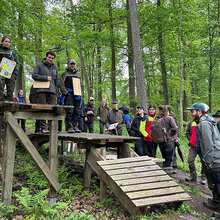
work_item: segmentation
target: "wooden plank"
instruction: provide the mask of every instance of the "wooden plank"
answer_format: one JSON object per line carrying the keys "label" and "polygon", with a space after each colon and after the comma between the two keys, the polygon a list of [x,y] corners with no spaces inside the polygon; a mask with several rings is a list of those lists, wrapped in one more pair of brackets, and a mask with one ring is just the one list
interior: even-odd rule
{"label": "wooden plank", "polygon": [[140,157],[124,158],[122,158],[114,160],[106,161],[108,160],[102,161],[97,161],[97,163],[101,166],[114,164],[118,164],[128,162],[144,161],[149,161],[151,160],[150,157],[146,156],[140,156]]}
{"label": "wooden plank", "polygon": [[173,179],[170,176],[166,175],[162,176],[148,177],[136,179],[123,180],[115,181],[119,186],[132,185],[144,183],[157,182],[164,181],[168,181]]}
{"label": "wooden plank", "polygon": [[99,155],[96,151],[94,147],[92,147],[88,158],[88,162],[97,174],[102,177],[102,178],[105,182],[110,187],[114,194],[131,215],[140,215],[142,214],[140,209],[137,208],[134,204],[122,190],[117,185],[106,173],[97,163],[101,155]]}
{"label": "wooden plank", "polygon": [[100,199],[101,201],[107,198],[107,185],[101,177],[100,178]]}
{"label": "wooden plank", "polygon": [[[49,151],[49,166],[52,173],[57,177],[57,159],[58,141],[58,123],[57,119],[55,122],[54,120],[49,122],[50,124],[50,131],[49,144],[50,142]],[[50,193],[49,193],[51,198],[55,197],[56,195],[56,189],[55,191],[51,185],[50,189]]]}
{"label": "wooden plank", "polygon": [[155,197],[167,195],[171,195],[185,192],[181,187],[177,186],[173,187],[172,187],[160,189],[145,190],[143,191],[133,192],[127,193],[128,197],[133,200],[136,199],[138,199],[150,197]]}
{"label": "wooden plank", "polygon": [[37,112],[16,112],[14,113],[13,114],[13,115],[15,118],[30,119],[45,120],[45,118],[48,120],[64,120],[65,118],[64,114],[59,115],[55,115],[51,113]]}
{"label": "wooden plank", "polygon": [[106,171],[107,174],[111,176],[116,175],[129,173],[133,173],[137,172],[146,171],[161,170],[161,168],[157,165],[153,165],[151,166],[135,167],[131,169],[123,168],[125,169],[120,169],[110,170]]}
{"label": "wooden plank", "polygon": [[148,206],[158,204],[162,204],[166,203],[177,202],[191,200],[191,197],[186,193],[180,193],[178,194],[171,195],[165,196],[155,197],[143,199],[136,200],[132,200],[134,204],[138,207]]}
{"label": "wooden plank", "polygon": [[2,178],[2,202],[6,205],[10,205],[11,203],[12,192],[13,178],[14,162],[15,158],[15,154],[16,138],[14,135],[12,128],[7,124],[6,123],[5,134],[5,141],[3,157],[3,161]]}
{"label": "wooden plank", "polygon": [[84,168],[85,166],[84,173],[83,181],[84,189],[87,190],[88,190],[91,184],[91,177],[92,169],[89,163],[88,162],[88,158],[91,150],[91,146],[89,145],[86,150],[86,156],[85,163]]}
{"label": "wooden plank", "polygon": [[102,167],[105,171],[109,170],[120,169],[125,168],[129,169],[133,169],[135,167],[140,167],[148,165],[155,165],[155,163],[154,162],[150,160],[151,161],[137,161],[129,163],[129,162],[121,164],[115,164],[103,166]]}
{"label": "wooden plank", "polygon": [[112,179],[116,181],[117,180],[123,180],[135,178],[149,177],[156,176],[164,175],[167,173],[162,170],[157,170],[155,171],[149,171],[134,173],[125,174],[121,175],[116,175],[112,176]]}
{"label": "wooden plank", "polygon": [[28,138],[27,136],[21,128],[17,123],[17,120],[13,117],[12,113],[8,112],[7,111],[6,116],[8,122],[13,130],[13,131],[18,138],[29,153],[36,164],[43,173],[47,179],[49,181],[56,191],[59,190],[60,186],[57,180],[55,175],[51,172],[49,168],[40,155],[34,146]]}
{"label": "wooden plank", "polygon": [[175,181],[171,180],[173,181],[169,181],[159,182],[149,183],[139,184],[134,187],[134,185],[125,186],[121,186],[121,188],[125,193],[130,192],[142,190],[146,190],[162,188],[170,187],[174,186],[178,186],[178,185]]}

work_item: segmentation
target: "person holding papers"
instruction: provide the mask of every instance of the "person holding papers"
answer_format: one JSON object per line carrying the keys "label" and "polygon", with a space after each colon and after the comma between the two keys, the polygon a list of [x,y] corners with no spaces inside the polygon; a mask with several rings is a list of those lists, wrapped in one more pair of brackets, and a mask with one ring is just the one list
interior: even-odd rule
{"label": "person holding papers", "polygon": [[[1,41],[0,48],[0,63],[1,63],[3,58],[6,58],[12,61],[16,62],[16,64],[14,69],[10,78],[7,78],[3,76],[0,76],[0,101],[13,101],[13,94],[15,86],[15,81],[17,77],[19,68],[17,57],[14,51],[10,48],[11,40],[8,36],[4,36]],[[4,100],[4,96],[3,94],[5,86],[6,84],[7,94],[7,100]],[[2,67],[0,65],[0,72],[2,68],[7,68],[6,66]]]}
{"label": "person holding papers", "polygon": [[106,125],[107,129],[111,134],[118,135],[122,135],[122,126],[125,122],[125,120],[124,115],[122,111],[118,109],[118,99],[117,101],[116,99],[112,101],[113,109],[108,112]]}
{"label": "person holding papers", "polygon": [[[59,95],[58,90],[58,73],[55,65],[53,62],[56,56],[54,52],[49,50],[46,54],[46,58],[45,58],[39,63],[35,66],[32,77],[34,81],[33,87],[36,88],[37,98],[38,105],[39,104],[48,104],[55,105],[56,103],[57,96]],[[41,125],[42,133],[49,133],[48,126],[45,122],[46,121],[41,121]]]}
{"label": "person holding papers", "polygon": [[62,74],[59,80],[59,87],[62,93],[61,100],[66,105],[74,106],[74,108],[69,108],[65,109],[66,113],[66,131],[69,133],[79,133],[82,131],[79,129],[79,125],[81,110],[80,108],[81,104],[81,93],[80,76],[77,74],[78,70],[76,70],[76,62],[74,58],[69,61],[69,65],[65,72]]}

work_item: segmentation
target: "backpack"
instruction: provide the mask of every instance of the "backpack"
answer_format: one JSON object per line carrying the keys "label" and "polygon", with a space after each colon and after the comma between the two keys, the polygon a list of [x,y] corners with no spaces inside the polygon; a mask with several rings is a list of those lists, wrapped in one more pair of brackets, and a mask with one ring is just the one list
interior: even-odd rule
{"label": "backpack", "polygon": [[152,122],[151,129],[151,137],[152,137],[154,142],[157,143],[167,142],[167,133],[165,125],[165,121],[164,118],[157,119],[157,118]]}
{"label": "backpack", "polygon": [[30,103],[34,103],[32,104],[37,103],[37,94],[36,90],[38,89],[32,87],[34,86],[32,84],[30,91],[29,99]]}

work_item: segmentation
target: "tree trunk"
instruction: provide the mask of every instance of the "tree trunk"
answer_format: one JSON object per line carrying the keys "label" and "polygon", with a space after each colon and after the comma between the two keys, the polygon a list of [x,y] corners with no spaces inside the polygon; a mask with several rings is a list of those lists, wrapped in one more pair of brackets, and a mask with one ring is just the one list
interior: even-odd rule
{"label": "tree trunk", "polygon": [[[158,24],[159,22],[158,31],[158,41],[159,51],[160,61],[162,76],[163,91],[164,97],[164,104],[167,105],[169,104],[168,97],[167,79],[167,74],[165,62],[164,56],[163,43],[163,38],[161,28],[160,22],[160,18],[158,16]],[[161,1],[159,0],[157,0],[157,5],[158,9],[159,9],[161,5]]]}
{"label": "tree trunk", "polygon": [[137,95],[138,101],[138,105],[143,105],[147,110],[147,105],[146,86],[146,80],[144,74],[144,69],[142,55],[141,41],[140,34],[140,29],[139,27],[137,9],[136,0],[128,0],[128,4],[130,13],[130,18],[132,37],[132,41],[134,56],[135,71],[136,79]]}
{"label": "tree trunk", "polygon": [[111,74],[112,90],[112,99],[116,99],[116,65],[115,50],[114,33],[114,29],[112,13],[112,5],[111,0],[109,0],[109,11],[110,25],[110,29],[111,43],[110,41],[111,47]]}
{"label": "tree trunk", "polygon": [[87,90],[88,96],[89,98],[92,94],[92,93],[90,89],[89,82],[87,74],[85,65],[83,56],[81,47],[81,43],[79,40],[77,44],[78,45],[78,49],[79,49],[78,55],[80,59],[82,73],[84,77]]}
{"label": "tree trunk", "polygon": [[179,52],[179,56],[180,72],[180,128],[183,128],[183,100],[182,102],[183,96],[182,88],[183,80],[183,76],[182,59],[182,51],[181,36],[182,20],[182,6],[180,0],[179,1],[179,6],[180,10],[179,19],[179,29],[178,38]]}
{"label": "tree trunk", "polygon": [[208,2],[208,26],[209,42],[209,74],[208,78],[209,84],[208,89],[209,105],[210,111],[211,113],[212,105],[212,88],[213,76],[212,71],[214,66],[213,65],[213,57],[212,59],[213,53],[213,34],[211,28],[210,10],[209,0]]}
{"label": "tree trunk", "polygon": [[[131,25],[129,17],[127,19],[127,36],[128,54],[128,63],[129,81],[129,102],[130,110],[133,115],[136,115],[136,110],[135,93],[135,83],[134,66],[133,52],[132,43],[132,38]],[[128,0],[127,0],[126,5],[127,11],[129,11]]]}
{"label": "tree trunk", "polygon": [[15,96],[17,96],[17,93],[19,90],[20,89],[24,90],[24,95],[25,93],[25,86],[23,72],[23,65],[24,63],[23,58],[20,52],[21,50],[22,52],[22,47],[23,47],[22,43],[23,39],[23,9],[21,9],[19,10],[18,21],[18,36],[19,40],[18,49],[19,53],[18,54],[19,65],[19,69],[17,78],[15,86]]}
{"label": "tree trunk", "polygon": [[97,56],[98,60],[97,64],[98,68],[98,99],[101,103],[102,99],[102,82],[101,67],[102,63],[101,62],[101,48],[99,44],[97,47]]}

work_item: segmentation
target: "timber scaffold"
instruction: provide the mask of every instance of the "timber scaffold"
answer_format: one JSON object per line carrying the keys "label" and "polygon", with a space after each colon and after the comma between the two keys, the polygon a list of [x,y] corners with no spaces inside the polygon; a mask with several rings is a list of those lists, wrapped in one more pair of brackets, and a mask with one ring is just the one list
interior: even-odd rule
{"label": "timber scaffold", "polygon": [[[100,176],[100,198],[101,200],[107,197],[107,187],[108,185],[114,194],[131,215],[143,215],[149,212],[150,208],[156,205],[165,204],[169,204],[175,206],[179,205],[184,201],[192,199],[164,170],[156,163],[161,160],[151,158],[146,156],[139,157],[128,144],[133,143],[140,138],[124,136],[118,136],[103,134],[93,134],[81,133],[69,134],[65,132],[58,133],[58,120],[64,120],[63,107],[57,106],[2,102],[0,105],[0,115],[6,122],[5,134],[2,138],[3,147],[4,151],[3,155],[2,194],[2,200],[6,205],[11,203],[13,173],[15,155],[16,139],[20,141],[47,179],[51,187],[50,194],[50,198],[55,198],[57,189],[58,191],[60,186],[57,180],[57,159],[58,139],[64,145],[64,141],[71,141],[77,144],[77,148],[86,149],[86,155],[84,171],[84,188],[89,190],[91,181],[91,173],[93,169]],[[27,119],[50,120],[50,135],[40,134],[32,134],[28,135],[21,129],[17,123],[17,118]],[[49,167],[42,158],[37,149],[40,143],[49,141]],[[117,148],[117,159],[111,160],[106,160],[106,149],[110,147]]]}

